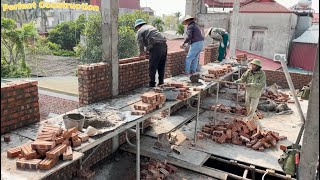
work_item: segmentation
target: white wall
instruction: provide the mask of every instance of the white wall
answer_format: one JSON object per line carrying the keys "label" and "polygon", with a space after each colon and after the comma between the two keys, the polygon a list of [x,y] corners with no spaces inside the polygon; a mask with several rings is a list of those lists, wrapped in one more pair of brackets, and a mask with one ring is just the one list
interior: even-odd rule
{"label": "white wall", "polygon": [[[239,13],[239,23],[237,27],[238,28],[237,41],[237,48],[245,51],[250,52],[269,58],[273,59],[274,53],[279,53],[288,55],[289,47],[294,35],[297,22],[297,15],[290,13]],[[255,29],[250,29],[251,26],[260,26],[268,28],[265,30],[263,46],[263,51],[256,51],[254,52],[250,51],[250,43],[252,36],[252,32]]]}

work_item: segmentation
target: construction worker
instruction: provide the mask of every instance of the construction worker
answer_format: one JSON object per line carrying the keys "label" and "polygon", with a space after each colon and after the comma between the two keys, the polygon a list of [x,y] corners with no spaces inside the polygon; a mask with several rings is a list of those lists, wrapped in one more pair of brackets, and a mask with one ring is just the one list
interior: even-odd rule
{"label": "construction worker", "polygon": [[225,59],[226,54],[226,50],[229,44],[228,39],[229,41],[229,36],[226,30],[221,28],[216,28],[210,27],[207,32],[205,36],[210,36],[213,40],[218,42],[220,43],[218,51],[218,61],[220,62],[224,59]]}
{"label": "construction worker", "polygon": [[255,112],[256,110],[263,90],[266,85],[266,77],[265,72],[260,68],[262,68],[261,61],[258,59],[254,59],[248,64],[251,65],[249,69],[241,76],[242,77],[234,82],[239,83],[245,83],[246,85],[245,89],[246,91],[245,104],[247,112],[247,120],[253,120],[256,115]]}
{"label": "construction worker", "polygon": [[142,19],[137,19],[135,22],[135,29],[137,32],[137,39],[139,46],[140,53],[139,56],[145,56],[146,54],[145,48],[149,52],[150,56],[149,61],[149,76],[150,78],[149,87],[154,87],[156,86],[155,77],[157,70],[158,72],[159,85],[165,84],[164,83],[164,79],[165,67],[167,56],[167,49],[166,38],[162,36],[158,30],[154,27],[150,25],[146,25],[148,24]]}
{"label": "construction worker", "polygon": [[185,65],[185,70],[184,74],[189,75],[197,72],[199,60],[201,50],[202,50],[204,42],[204,38],[202,35],[200,28],[196,23],[194,18],[188,15],[184,18],[184,19],[182,23],[183,25],[187,25],[186,37],[181,47],[182,48],[186,46],[186,44],[190,44],[190,47],[186,58]]}

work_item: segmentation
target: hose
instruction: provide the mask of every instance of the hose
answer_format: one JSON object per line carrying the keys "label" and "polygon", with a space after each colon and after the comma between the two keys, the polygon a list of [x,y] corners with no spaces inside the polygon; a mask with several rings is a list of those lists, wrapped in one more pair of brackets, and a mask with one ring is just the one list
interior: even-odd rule
{"label": "hose", "polygon": [[267,170],[262,177],[262,180],[264,180],[265,176],[269,173],[268,172]]}

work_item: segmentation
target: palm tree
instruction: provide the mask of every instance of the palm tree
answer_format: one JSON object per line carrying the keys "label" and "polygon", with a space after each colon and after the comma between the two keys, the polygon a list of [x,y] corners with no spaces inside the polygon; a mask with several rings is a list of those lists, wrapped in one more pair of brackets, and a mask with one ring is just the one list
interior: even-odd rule
{"label": "palm tree", "polygon": [[152,23],[153,26],[157,28],[160,32],[163,32],[163,27],[164,23],[161,18],[158,18],[154,19],[154,21]]}
{"label": "palm tree", "polygon": [[178,12],[174,13],[174,14],[177,19],[177,24],[179,24],[179,20],[182,15],[182,13],[181,12]]}
{"label": "palm tree", "polygon": [[184,26],[181,24],[179,24],[177,28],[177,33],[175,34],[182,35],[184,34]]}

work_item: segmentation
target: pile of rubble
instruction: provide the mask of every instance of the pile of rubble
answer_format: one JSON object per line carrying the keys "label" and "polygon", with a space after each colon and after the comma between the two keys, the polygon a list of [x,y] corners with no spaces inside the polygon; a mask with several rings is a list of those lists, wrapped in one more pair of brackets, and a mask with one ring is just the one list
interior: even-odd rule
{"label": "pile of rubble", "polygon": [[209,82],[213,80],[218,79],[223,76],[227,74],[228,73],[232,72],[232,66],[228,64],[222,66],[209,69],[208,70],[208,74],[203,75],[202,79],[206,82]]}
{"label": "pile of rubble", "polygon": [[273,91],[267,90],[266,91],[266,92],[262,94],[262,97],[261,95],[260,100],[265,100],[269,99],[274,100],[274,101],[279,103],[283,102],[294,103],[294,101],[288,96],[290,95],[280,92],[274,93]]}
{"label": "pile of rubble", "polygon": [[141,98],[142,101],[140,101],[132,105],[132,109],[131,114],[134,115],[144,115],[149,113],[158,108],[161,108],[163,104],[164,104],[166,99],[164,94],[160,93],[152,92],[147,92],[142,95]]}
{"label": "pile of rubble", "polygon": [[58,161],[61,155],[63,160],[73,160],[73,154],[72,147],[80,146],[82,142],[88,141],[89,137],[87,134],[79,132],[77,128],[73,128],[66,130],[62,130],[62,128],[58,126],[50,125],[45,125],[42,129],[38,134],[36,140],[30,144],[26,144],[7,150],[7,157],[12,158],[18,157],[16,164],[17,168],[24,169],[30,169],[37,170],[35,169],[47,170],[51,169]]}
{"label": "pile of rubble", "polygon": [[141,179],[143,180],[156,179],[160,179],[160,180],[164,179],[171,174],[176,173],[177,169],[177,168],[169,164],[165,161],[164,163],[158,161],[152,160],[149,161],[149,162],[143,165],[141,173]]}
{"label": "pile of rubble", "polygon": [[244,145],[249,148],[251,148],[255,150],[264,151],[266,148],[275,147],[278,141],[284,140],[287,138],[284,136],[279,136],[278,132],[263,130],[261,130],[260,126],[256,125],[253,121],[245,121],[237,119],[234,119],[234,121],[230,123],[221,123],[218,125],[207,124],[203,126],[201,131],[198,135],[198,138],[201,139],[206,138],[211,139],[216,142],[221,144],[224,143],[230,143],[238,145]]}
{"label": "pile of rubble", "polygon": [[[230,113],[242,115],[247,115],[247,111],[246,108],[238,105],[239,106],[233,106],[229,107],[222,104],[217,104],[219,105],[214,105],[209,108],[209,109],[213,111],[214,111],[216,107],[217,108],[217,112],[226,113]],[[256,113],[256,114],[259,119],[263,119],[264,118],[264,114],[261,112],[257,110]]]}

